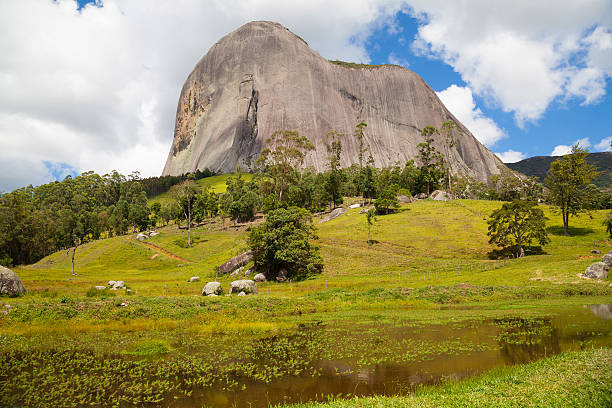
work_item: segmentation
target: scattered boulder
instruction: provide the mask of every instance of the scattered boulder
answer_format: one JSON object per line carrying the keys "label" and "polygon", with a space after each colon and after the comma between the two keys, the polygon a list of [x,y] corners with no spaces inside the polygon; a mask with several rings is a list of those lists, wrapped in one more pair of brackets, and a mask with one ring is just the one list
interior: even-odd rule
{"label": "scattered boulder", "polygon": [[192,277],[187,281],[191,283],[192,282],[198,282],[200,281],[200,277],[196,276]]}
{"label": "scattered boulder", "polygon": [[609,266],[610,267],[612,267],[612,254],[608,253],[609,254],[605,254],[602,258],[602,262]]}
{"label": "scattered boulder", "polygon": [[244,273],[244,277],[246,277],[250,275],[255,271],[254,267],[247,269]]}
{"label": "scattered boulder", "polygon": [[428,198],[428,195],[425,193],[420,193],[416,195],[413,197],[416,199],[424,199]]}
{"label": "scattered boulder", "polygon": [[116,282],[117,281],[111,280],[109,280],[107,284],[110,287],[114,286]]}
{"label": "scattered boulder", "polygon": [[279,282],[283,282],[287,280],[287,270],[283,268],[281,268],[278,273],[276,279]]}
{"label": "scattered boulder", "polygon": [[7,268],[0,266],[0,295],[17,296],[25,293],[25,289],[22,283],[15,273],[11,270]]}
{"label": "scattered boulder", "polygon": [[340,216],[346,212],[345,208],[340,207],[336,208],[326,215],[319,223],[321,223],[329,221],[334,219]]}
{"label": "scattered boulder", "polygon": [[224,275],[230,273],[236,269],[244,266],[253,260],[253,254],[251,250],[236,256],[232,258],[217,268],[220,275]]}
{"label": "scattered boulder", "polygon": [[597,305],[590,305],[589,307],[592,312],[599,317],[608,320],[612,320],[612,304],[601,304]]}
{"label": "scattered boulder", "polygon": [[412,203],[416,201],[415,200],[413,197],[411,197],[401,194],[400,193],[397,197],[398,202],[404,204],[408,203]]}
{"label": "scattered boulder", "polygon": [[238,293],[243,292],[246,294],[257,293],[257,287],[255,282],[252,280],[243,279],[245,280],[238,280],[230,282],[230,288],[229,293]]}
{"label": "scattered boulder", "polygon": [[[111,291],[112,290],[125,289],[126,287],[124,281],[109,281],[109,286]],[[112,286],[111,284],[112,282]]]}
{"label": "scattered boulder", "polygon": [[362,208],[364,209],[360,210],[360,214],[362,214],[367,213],[370,209],[374,208],[370,206],[371,207]]}
{"label": "scattered boulder", "polygon": [[107,286],[95,286],[95,289],[98,290],[103,290],[107,289]]}
{"label": "scattered boulder", "polygon": [[593,279],[606,279],[608,275],[609,270],[609,266],[602,262],[596,262],[589,266],[586,270],[584,274],[585,277]]}
{"label": "scattered boulder", "polygon": [[236,296],[246,296],[246,293],[242,291]]}
{"label": "scattered boulder", "polygon": [[140,233],[136,235],[136,239],[140,241],[143,241],[149,238],[150,237],[146,234],[141,232],[142,233]]}
{"label": "scattered boulder", "polygon": [[360,203],[355,203],[357,204],[353,204],[349,206],[349,209],[352,209],[361,207],[363,205]]}
{"label": "scattered boulder", "polygon": [[149,237],[152,237],[160,234],[161,233],[154,231],[149,232]]}
{"label": "scattered boulder", "polygon": [[257,282],[266,282],[266,278],[264,274],[260,273],[257,273],[253,278],[254,281]]}
{"label": "scattered boulder", "polygon": [[440,190],[436,190],[430,195],[429,199],[430,198],[437,201],[448,201],[450,200],[450,196],[444,191]]}
{"label": "scattered boulder", "polygon": [[601,250],[596,250],[594,249],[589,252],[592,254],[600,254],[602,253]]}
{"label": "scattered boulder", "polygon": [[202,291],[202,296],[220,295],[223,294],[223,290],[221,286],[221,283],[217,282],[208,282],[205,286]]}
{"label": "scattered boulder", "polygon": [[237,269],[231,273],[230,274],[229,276],[232,277],[239,275],[243,270],[243,267],[241,267]]}

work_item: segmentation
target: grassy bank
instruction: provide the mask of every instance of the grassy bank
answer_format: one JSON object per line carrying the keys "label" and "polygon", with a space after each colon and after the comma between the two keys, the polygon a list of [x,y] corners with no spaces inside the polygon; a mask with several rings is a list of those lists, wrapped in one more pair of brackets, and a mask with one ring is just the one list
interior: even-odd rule
{"label": "grassy bank", "polygon": [[346,400],[337,400],[326,403],[314,403],[291,405],[292,408],[347,408],[412,407],[416,408],[435,407],[536,407],[540,408],[553,407],[599,408],[612,406],[612,349],[600,349],[565,353],[529,364],[510,367],[496,370],[481,377],[467,380],[445,386],[425,388],[411,396],[357,398]]}

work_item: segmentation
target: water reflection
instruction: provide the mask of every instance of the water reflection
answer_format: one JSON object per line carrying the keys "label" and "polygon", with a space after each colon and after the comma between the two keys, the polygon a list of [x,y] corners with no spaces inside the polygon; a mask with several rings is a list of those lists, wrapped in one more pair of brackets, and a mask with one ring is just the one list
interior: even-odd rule
{"label": "water reflection", "polygon": [[[567,308],[546,318],[529,319],[514,317],[462,325],[453,324],[428,326],[416,329],[409,327],[400,328],[379,325],[369,332],[360,327],[358,332],[345,337],[346,344],[337,344],[336,347],[349,347],[348,342],[360,341],[361,336],[385,336],[403,344],[434,344],[459,340],[473,346],[462,349],[446,349],[401,363],[382,363],[369,366],[361,366],[353,359],[312,361],[320,375],[316,376],[305,374],[280,379],[268,384],[245,381],[246,389],[226,392],[210,388],[198,394],[194,393],[190,399],[176,401],[175,407],[265,407],[275,404],[325,400],[331,396],[363,396],[377,394],[395,395],[408,393],[418,387],[473,376],[496,367],[525,363],[565,351],[582,349],[586,347],[612,347],[612,305],[592,305],[588,307]],[[324,327],[316,330],[329,330]]]}

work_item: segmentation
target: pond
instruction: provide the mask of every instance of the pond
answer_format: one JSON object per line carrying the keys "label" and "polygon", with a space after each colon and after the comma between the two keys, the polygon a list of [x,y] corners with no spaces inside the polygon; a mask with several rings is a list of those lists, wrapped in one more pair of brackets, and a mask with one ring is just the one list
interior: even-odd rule
{"label": "pond", "polygon": [[189,399],[180,399],[169,405],[175,407],[265,407],[276,404],[326,400],[331,397],[365,396],[374,394],[393,395],[409,393],[418,387],[473,376],[497,367],[526,363],[561,352],[587,348],[612,347],[612,305],[593,305],[556,310],[546,317],[528,318],[513,316],[482,321],[472,321],[439,325],[401,325],[377,324],[353,326],[331,325],[309,329],[316,332],[314,340],[322,344],[324,351],[317,356],[330,356],[311,361],[312,370],[306,370],[300,375],[283,377],[266,383],[237,379],[243,385],[240,389],[224,390],[214,387],[194,392]]}

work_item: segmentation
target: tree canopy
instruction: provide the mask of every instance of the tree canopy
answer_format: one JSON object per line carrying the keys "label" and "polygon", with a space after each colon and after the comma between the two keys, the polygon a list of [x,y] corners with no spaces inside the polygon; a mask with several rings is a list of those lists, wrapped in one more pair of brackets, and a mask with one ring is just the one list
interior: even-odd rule
{"label": "tree canopy", "polygon": [[268,279],[275,279],[279,274],[283,275],[288,279],[303,279],[314,274],[322,273],[323,269],[323,261],[319,253],[319,248],[310,241],[317,239],[310,212],[302,208],[293,206],[286,209],[280,208],[269,212],[264,224],[251,229],[248,238],[248,243],[253,253],[256,270],[265,274]]}
{"label": "tree canopy", "polygon": [[580,148],[577,144],[572,147],[571,152],[552,163],[546,178],[545,183],[549,190],[548,199],[551,203],[559,207],[562,214],[564,230],[564,235],[569,235],[569,217],[578,213],[584,210],[589,200],[589,196],[587,187],[593,179],[599,175],[594,166],[586,162],[587,150]]}

